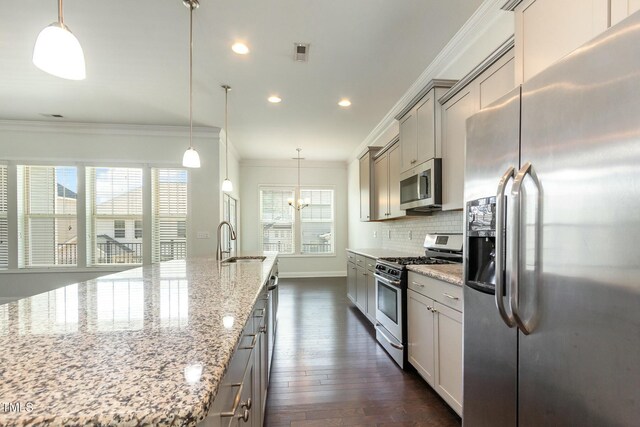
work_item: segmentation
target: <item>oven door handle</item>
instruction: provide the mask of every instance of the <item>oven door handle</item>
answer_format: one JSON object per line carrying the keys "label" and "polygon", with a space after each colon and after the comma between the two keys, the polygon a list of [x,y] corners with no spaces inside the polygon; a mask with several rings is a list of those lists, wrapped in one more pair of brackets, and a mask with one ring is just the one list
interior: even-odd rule
{"label": "oven door handle", "polygon": [[402,350],[404,349],[404,346],[396,343],[391,340],[382,330],[379,326],[384,326],[380,323],[376,323],[376,331],[393,347],[397,349]]}
{"label": "oven door handle", "polygon": [[374,277],[386,284],[398,287],[401,285],[401,281],[397,280],[390,280],[376,273],[374,273]]}

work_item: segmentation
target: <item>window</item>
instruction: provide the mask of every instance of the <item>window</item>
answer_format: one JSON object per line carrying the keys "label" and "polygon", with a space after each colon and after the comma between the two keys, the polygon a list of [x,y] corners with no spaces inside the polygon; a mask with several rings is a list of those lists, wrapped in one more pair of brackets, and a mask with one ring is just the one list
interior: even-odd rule
{"label": "window", "polygon": [[136,229],[135,221],[142,221],[143,209],[143,199],[142,190],[143,180],[142,168],[128,168],[90,167],[87,171],[87,206],[90,213],[91,235],[91,240],[88,245],[90,255],[89,264],[95,265],[108,264],[142,264],[143,244],[135,238],[135,233],[126,233],[127,227]]}
{"label": "window", "polygon": [[18,206],[20,245],[21,252],[20,265],[28,267],[35,266],[70,265],[77,265],[77,171],[75,167],[48,166],[18,166],[20,201]]}
{"label": "window", "polygon": [[134,225],[134,236],[137,240],[138,239],[142,238],[142,221],[140,220],[135,220]]}
{"label": "window", "polygon": [[[262,187],[260,191],[260,213],[262,233],[262,247],[264,251],[277,251],[283,254],[335,254],[334,195],[334,189],[312,188],[300,188],[300,197],[296,198],[296,189],[291,187],[272,188]],[[308,206],[298,211],[289,205],[287,201],[303,199]],[[300,230],[298,234],[295,230]]]}
{"label": "window", "polygon": [[115,238],[125,238],[126,233],[125,232],[125,221],[123,220],[115,220],[114,223],[114,233],[113,233]]}
{"label": "window", "polygon": [[283,254],[291,254],[295,253],[294,248],[293,234],[295,222],[294,209],[288,205],[288,199],[294,198],[294,190],[290,188],[260,188],[260,216],[262,232],[262,246],[264,251],[278,251]]}
{"label": "window", "polygon": [[333,203],[334,191],[326,189],[301,189],[301,198],[309,205],[300,211],[301,254],[308,254],[321,253],[323,254],[334,253],[334,215]]}
{"label": "window", "polygon": [[182,169],[152,169],[152,184],[153,234],[154,247],[153,254],[154,262],[186,258],[187,250],[186,230],[188,193],[187,191],[188,177],[187,171]]}
{"label": "window", "polygon": [[8,267],[8,221],[7,217],[8,207],[8,203],[7,166],[5,165],[0,165],[0,269]]}

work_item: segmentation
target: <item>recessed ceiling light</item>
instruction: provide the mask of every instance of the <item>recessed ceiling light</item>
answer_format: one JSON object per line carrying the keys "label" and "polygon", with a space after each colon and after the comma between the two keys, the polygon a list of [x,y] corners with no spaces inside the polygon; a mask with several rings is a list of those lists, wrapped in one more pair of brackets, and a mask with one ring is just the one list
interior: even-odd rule
{"label": "recessed ceiling light", "polygon": [[271,103],[280,103],[282,100],[279,96],[273,95],[269,97],[268,100]]}
{"label": "recessed ceiling light", "polygon": [[250,50],[246,44],[239,42],[237,42],[232,45],[232,50],[236,53],[241,55],[245,55],[249,53]]}
{"label": "recessed ceiling light", "polygon": [[347,99],[341,99],[338,103],[339,106],[343,107],[347,107],[351,106],[351,102]]}

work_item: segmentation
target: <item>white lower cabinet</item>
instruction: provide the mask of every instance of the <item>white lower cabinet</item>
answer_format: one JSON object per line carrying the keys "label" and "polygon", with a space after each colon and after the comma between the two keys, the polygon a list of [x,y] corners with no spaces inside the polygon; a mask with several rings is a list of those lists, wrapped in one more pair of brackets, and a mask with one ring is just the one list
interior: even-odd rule
{"label": "white lower cabinet", "polygon": [[462,313],[435,302],[434,307],[434,339],[436,372],[435,373],[435,389],[448,404],[460,415],[462,414],[462,392],[463,378],[462,374],[463,358],[463,344]]}
{"label": "white lower cabinet", "polygon": [[462,289],[458,286],[410,272],[408,279],[409,284],[407,309],[408,329],[408,361],[425,380],[458,414],[462,416],[462,371],[463,367],[462,350],[463,343],[462,316],[463,303],[462,298]]}
{"label": "white lower cabinet", "polygon": [[434,334],[435,330],[433,309],[434,301],[412,290],[408,290],[408,358],[410,363],[431,386],[435,388],[435,357]]}
{"label": "white lower cabinet", "polygon": [[347,254],[347,296],[355,305],[368,319],[371,323],[375,323],[375,297],[375,281],[374,276],[376,260],[365,256],[348,251]]}

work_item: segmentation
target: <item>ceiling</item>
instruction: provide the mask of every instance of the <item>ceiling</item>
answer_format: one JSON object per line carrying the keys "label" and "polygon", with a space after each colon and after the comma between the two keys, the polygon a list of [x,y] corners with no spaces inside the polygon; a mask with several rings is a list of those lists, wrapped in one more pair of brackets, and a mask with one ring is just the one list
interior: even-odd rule
{"label": "ceiling", "polygon": [[[223,126],[224,91],[219,84],[229,83],[229,137],[243,159],[278,159],[294,157],[299,146],[305,158],[315,160],[346,160],[478,7],[482,0],[200,0],[201,6],[194,13],[194,126]],[[87,80],[68,81],[50,76],[34,67],[30,58],[38,32],[58,17],[56,0],[1,1],[0,52],[0,119],[163,125],[188,125],[188,35],[189,11],[180,0],[138,0],[134,2],[95,0],[67,0],[64,4],[65,23],[78,38],[86,54]],[[305,64],[293,61],[294,42],[310,42],[309,59]],[[229,49],[235,40],[244,40],[252,50],[248,56],[238,56]],[[270,104],[265,100],[273,93],[283,98],[281,104]],[[336,104],[344,96],[354,104],[345,110]],[[41,114],[63,114],[63,119],[49,119]]]}

